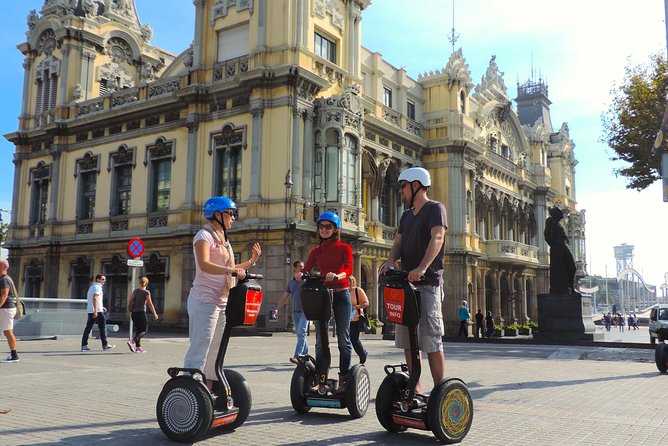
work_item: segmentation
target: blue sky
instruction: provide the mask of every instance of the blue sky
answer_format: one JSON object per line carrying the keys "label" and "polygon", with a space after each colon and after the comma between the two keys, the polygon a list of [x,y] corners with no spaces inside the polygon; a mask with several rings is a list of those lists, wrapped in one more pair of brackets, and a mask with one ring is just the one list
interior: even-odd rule
{"label": "blue sky", "polygon": [[[614,177],[609,148],[599,142],[602,132],[600,115],[608,108],[611,87],[622,81],[626,65],[644,63],[650,54],[666,51],[663,0],[637,0],[633,3],[602,0],[563,0],[559,2],[536,2],[532,0],[459,0],[455,6],[456,48],[462,48],[475,84],[479,83],[493,54],[502,73],[511,98],[516,97],[516,84],[531,77],[547,79],[553,127],[557,129],[566,121],[576,146],[576,190],[579,209],[587,209],[587,255],[591,273],[615,273],[613,246],[624,242],[635,246],[634,265],[650,284],[661,284],[668,269],[668,240],[663,229],[668,218],[668,203],[663,203],[659,183],[639,194],[625,189],[625,179]],[[444,68],[452,49],[448,36],[452,27],[452,0],[422,0],[414,2],[399,0],[374,0],[363,16],[363,45],[370,50],[380,52],[387,61],[397,67],[403,67],[416,80],[419,73]],[[4,2],[3,11],[5,17],[0,38],[0,93],[3,100],[0,109],[0,135],[17,130],[23,79],[23,57],[15,46],[25,40],[26,17],[30,9],[41,9],[44,0],[23,0],[19,2]],[[135,0],[142,23],[148,23],[155,29],[152,44],[178,54],[192,42],[194,9],[192,0]],[[6,179],[0,193],[0,209],[10,209],[13,172],[12,155],[14,146],[0,137],[0,176]]]}

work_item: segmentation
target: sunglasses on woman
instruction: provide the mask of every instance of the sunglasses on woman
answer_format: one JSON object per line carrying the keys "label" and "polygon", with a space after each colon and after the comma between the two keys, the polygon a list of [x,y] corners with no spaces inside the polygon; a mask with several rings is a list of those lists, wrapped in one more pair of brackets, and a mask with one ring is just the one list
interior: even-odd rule
{"label": "sunglasses on woman", "polygon": [[320,224],[318,227],[319,229],[330,230],[334,229],[334,226],[330,224]]}
{"label": "sunglasses on woman", "polygon": [[238,214],[237,211],[233,210],[224,210],[226,211],[222,211],[222,213],[227,214],[232,217],[238,218]]}

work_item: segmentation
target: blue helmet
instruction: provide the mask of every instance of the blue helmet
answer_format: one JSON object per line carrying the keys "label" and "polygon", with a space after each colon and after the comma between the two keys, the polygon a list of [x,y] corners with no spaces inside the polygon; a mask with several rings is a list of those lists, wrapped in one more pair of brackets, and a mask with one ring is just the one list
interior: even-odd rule
{"label": "blue helmet", "polygon": [[321,214],[318,219],[317,222],[318,223],[321,221],[329,221],[333,223],[337,229],[341,229],[341,221],[339,216],[333,212],[328,211]]}
{"label": "blue helmet", "polygon": [[215,196],[208,199],[205,203],[203,207],[203,213],[205,218],[209,219],[213,218],[215,212],[220,212],[231,209],[237,209],[236,203],[229,198],[224,196]]}

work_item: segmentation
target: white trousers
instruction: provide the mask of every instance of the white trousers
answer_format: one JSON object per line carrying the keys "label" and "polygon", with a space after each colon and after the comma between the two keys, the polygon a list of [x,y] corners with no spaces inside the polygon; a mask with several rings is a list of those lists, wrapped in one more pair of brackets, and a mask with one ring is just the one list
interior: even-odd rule
{"label": "white trousers", "polygon": [[226,322],[225,312],[226,304],[220,305],[208,303],[203,303],[189,296],[187,305],[189,320],[189,331],[190,345],[184,360],[184,368],[193,368],[203,371],[207,379],[213,380],[217,380],[215,368],[215,363]]}

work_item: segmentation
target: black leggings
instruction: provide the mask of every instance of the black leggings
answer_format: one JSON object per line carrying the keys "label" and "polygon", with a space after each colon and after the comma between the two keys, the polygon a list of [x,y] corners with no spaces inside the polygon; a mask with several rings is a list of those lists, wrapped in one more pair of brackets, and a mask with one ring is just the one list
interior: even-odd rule
{"label": "black leggings", "polygon": [[147,329],[147,316],[145,311],[136,311],[131,313],[131,318],[134,325],[134,335],[133,339],[135,343],[136,347],[140,347],[140,342],[142,337],[146,335]]}

